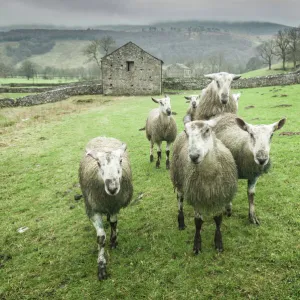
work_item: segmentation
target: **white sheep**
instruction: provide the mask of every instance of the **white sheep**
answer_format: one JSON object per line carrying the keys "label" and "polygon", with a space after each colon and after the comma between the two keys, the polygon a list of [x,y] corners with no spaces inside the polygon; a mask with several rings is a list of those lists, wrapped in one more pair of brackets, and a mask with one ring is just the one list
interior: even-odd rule
{"label": "white sheep", "polygon": [[[220,116],[215,119],[216,123],[214,130],[217,138],[221,140],[224,144],[231,152],[235,160],[237,166],[239,179],[248,179],[248,185],[249,217],[250,222],[258,225],[259,221],[255,214],[254,197],[256,184],[259,177],[268,171],[271,165],[270,154],[271,139],[274,131],[281,129],[287,120],[284,118],[272,124],[266,125],[252,125],[247,123],[233,114],[226,113]],[[227,208],[227,214],[231,216],[231,204]]]}
{"label": "white sheep", "polygon": [[114,138],[98,137],[93,139],[87,144],[86,153],[80,162],[79,173],[79,179],[80,185],[85,201],[86,212],[97,232],[98,254],[98,279],[102,280],[107,278],[106,263],[104,252],[106,237],[102,220],[101,214],[107,215],[110,222],[111,229],[110,244],[111,248],[117,247],[117,215],[120,209],[128,205],[132,197],[133,192],[131,171],[130,162],[126,151],[126,145]]}
{"label": "white sheep", "polygon": [[220,229],[224,207],[230,203],[236,193],[237,187],[237,172],[235,162],[229,150],[216,138],[212,128],[214,121],[195,121],[189,122],[186,118],[185,129],[176,139],[174,143],[173,157],[170,170],[171,178],[175,189],[177,189],[178,209],[178,225],[180,230],[185,228],[183,209],[183,199],[185,198],[190,205],[192,205],[195,211],[195,222],[196,230],[194,238],[194,245],[193,250],[196,255],[201,249],[201,237],[200,233],[203,221],[201,213],[206,213],[213,214],[216,225],[215,238],[215,248],[219,251],[223,250],[222,236]]}
{"label": "white sheep", "polygon": [[233,99],[236,101],[237,109],[238,107],[238,102],[241,95],[241,93],[236,93],[238,94],[232,94]]}
{"label": "white sheep", "polygon": [[205,88],[205,92],[201,96],[200,101],[201,105],[198,106],[196,110],[195,117],[196,120],[205,120],[223,113],[226,112],[237,113],[237,107],[236,102],[230,94],[230,86],[233,80],[239,79],[242,75],[237,75],[231,74],[224,72],[209,74],[204,76],[212,80],[210,84]]}
{"label": "white sheep", "polygon": [[177,133],[177,128],[176,123],[172,115],[170,99],[167,95],[163,98],[159,99],[151,98],[155,103],[159,104],[159,108],[151,110],[146,121],[146,127],[145,125],[147,139],[150,141],[150,162],[154,161],[153,160],[153,150],[154,144],[157,144],[157,155],[156,168],[160,168],[161,152],[161,145],[164,140],[167,144],[166,149],[166,168],[169,169],[170,163],[169,157],[170,153],[170,146],[174,141],[176,137]]}

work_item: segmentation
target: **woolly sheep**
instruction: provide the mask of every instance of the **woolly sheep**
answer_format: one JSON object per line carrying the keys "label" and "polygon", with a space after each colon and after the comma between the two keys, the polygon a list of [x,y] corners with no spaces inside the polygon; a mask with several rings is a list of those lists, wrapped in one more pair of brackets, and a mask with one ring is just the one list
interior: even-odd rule
{"label": "woolly sheep", "polygon": [[238,110],[238,102],[241,95],[241,93],[236,93],[238,94],[232,94],[233,99],[236,101],[237,108]]}
{"label": "woolly sheep", "polygon": [[186,113],[186,114],[191,116],[191,120],[193,121],[195,116],[196,110],[200,102],[200,97],[204,95],[206,89],[202,89],[201,94],[199,95],[195,95],[187,96],[183,97],[186,99],[186,103],[188,103],[190,104],[188,109]]}
{"label": "woolly sheep", "polygon": [[203,222],[201,213],[213,214],[216,226],[215,237],[215,248],[219,251],[223,251],[222,235],[220,230],[222,219],[222,214],[224,207],[230,203],[236,193],[237,187],[237,172],[235,163],[231,153],[215,136],[214,132],[212,131],[213,121],[195,121],[189,122],[186,119],[185,130],[176,139],[174,143],[173,158],[171,164],[170,173],[174,188],[177,189],[178,211],[178,225],[180,230],[185,229],[183,209],[183,199],[185,198],[189,204],[193,206],[195,213],[195,224],[196,230],[194,238],[194,245],[193,250],[196,255],[201,249],[201,237],[200,233]]}
{"label": "woolly sheep", "polygon": [[[268,171],[271,165],[271,161],[269,156],[272,136],[274,131],[281,129],[287,120],[284,118],[272,124],[266,125],[252,125],[247,123],[233,114],[226,113],[226,114],[220,116],[215,119],[216,123],[214,130],[217,138],[221,140],[224,144],[231,152],[235,160],[237,166],[239,179],[248,179],[248,192],[247,190],[249,205],[249,218],[250,222],[259,225],[259,221],[255,214],[254,197],[256,184],[259,177]],[[227,208],[227,214],[231,216],[231,204]]]}
{"label": "woolly sheep", "polygon": [[110,223],[111,230],[110,243],[111,248],[117,247],[117,215],[120,209],[128,205],[132,197],[133,192],[131,171],[130,162],[126,150],[126,145],[114,138],[98,137],[93,139],[87,144],[86,153],[80,162],[79,173],[79,179],[81,188],[85,201],[86,212],[97,232],[98,254],[98,279],[102,280],[107,278],[106,267],[106,261],[104,253],[104,249],[106,240],[106,236],[102,220],[101,214],[106,214]]}
{"label": "woolly sheep", "polygon": [[200,99],[201,105],[198,106],[196,110],[195,117],[196,120],[205,120],[218,115],[225,112],[237,113],[237,108],[236,101],[234,101],[232,95],[230,95],[230,86],[233,80],[239,79],[242,76],[238,75],[231,74],[224,72],[209,74],[204,76],[212,80],[212,82],[206,87],[205,92]]}
{"label": "woolly sheep", "polygon": [[169,159],[170,151],[170,147],[176,138],[177,132],[176,122],[172,116],[170,99],[166,94],[165,98],[159,99],[151,98],[154,102],[159,104],[159,108],[151,110],[148,116],[146,123],[146,136],[150,143],[150,162],[154,161],[153,160],[153,148],[154,144],[157,144],[157,155],[156,168],[160,168],[161,152],[161,145],[163,141],[167,141],[166,152],[166,168],[169,169],[170,163]]}

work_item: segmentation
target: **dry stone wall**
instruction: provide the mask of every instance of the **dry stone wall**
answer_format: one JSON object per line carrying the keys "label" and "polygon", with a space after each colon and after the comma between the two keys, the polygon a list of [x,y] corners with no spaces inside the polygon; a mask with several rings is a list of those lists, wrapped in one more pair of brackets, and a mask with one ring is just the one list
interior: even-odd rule
{"label": "dry stone wall", "polygon": [[93,84],[91,85],[77,85],[65,87],[58,88],[53,90],[40,93],[39,94],[29,95],[21,98],[13,99],[5,98],[7,99],[0,99],[0,107],[27,106],[40,105],[38,104],[50,103],[59,101],[64,100],[72,96],[79,95],[89,95],[102,94],[102,84]]}
{"label": "dry stone wall", "polygon": [[[268,86],[289,85],[294,84],[300,84],[300,72],[296,72],[294,73],[290,73],[278,75],[274,75],[258,77],[248,78],[242,78],[232,83],[232,88],[236,89],[249,88],[261,87]],[[210,80],[203,77],[200,78],[164,78],[163,85],[164,89],[173,90],[200,90],[204,88],[209,84]]]}

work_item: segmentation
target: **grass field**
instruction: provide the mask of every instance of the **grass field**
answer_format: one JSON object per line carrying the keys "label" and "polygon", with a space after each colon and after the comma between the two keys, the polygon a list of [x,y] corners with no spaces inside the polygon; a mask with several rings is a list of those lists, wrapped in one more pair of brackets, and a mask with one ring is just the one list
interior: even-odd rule
{"label": "grass field", "polygon": [[75,82],[79,80],[74,79],[57,78],[49,79],[44,79],[39,77],[37,78],[32,79],[32,78],[28,80],[27,78],[23,77],[14,77],[12,78],[0,78],[0,86],[1,84],[3,85],[11,83],[19,83],[24,84],[22,83],[30,84],[34,84],[41,83],[45,84],[56,83],[62,83]]}
{"label": "grass field", "polygon": [[282,70],[282,63],[272,64],[272,68],[273,69],[269,70],[268,67],[260,69],[259,69],[242,74],[242,78],[248,78],[260,76],[264,76],[273,75],[282,74],[294,71],[293,68],[292,63],[286,63],[286,71]]}
{"label": "grass field", "polygon": [[3,98],[7,98],[18,99],[16,98],[24,97],[28,95],[35,94],[33,93],[0,93],[0,99]]}
{"label": "grass field", "polygon": [[[25,108],[0,109],[0,187],[1,191],[0,212],[0,299],[300,299],[300,210],[299,193],[300,163],[299,156],[300,136],[281,136],[276,131],[273,138],[271,153],[273,168],[271,172],[259,179],[256,192],[256,211],[261,223],[260,227],[248,224],[248,209],[245,181],[239,181],[239,189],[233,204],[233,216],[224,218],[222,226],[225,253],[217,254],[213,248],[214,223],[210,217],[205,218],[202,236],[203,252],[195,257],[192,252],[194,229],[193,210],[185,204],[186,223],[187,227],[183,232],[177,230],[177,201],[166,168],[155,169],[155,165],[149,163],[149,146],[144,133],[137,130],[144,125],[148,111],[156,105],[147,97],[118,97],[85,96],[71,98],[62,102]],[[73,196],[81,191],[78,186],[78,166],[86,144],[92,138],[101,135],[116,137],[127,143],[132,165],[134,191],[133,204],[120,212],[118,225],[119,231],[119,246],[114,250],[107,249],[109,279],[103,282],[97,280],[97,255],[96,232],[85,214],[83,200],[75,201]],[[272,87],[242,90],[238,114],[251,124],[272,123],[286,115],[287,122],[282,131],[299,131],[300,85],[281,87]],[[176,119],[180,132],[183,127],[181,120],[186,110],[186,105],[182,95],[171,95],[172,107],[177,113]],[[23,233],[18,233],[17,229],[24,226],[30,228]],[[293,105],[289,107],[279,106],[283,104]],[[244,108],[253,105],[252,109]]]}

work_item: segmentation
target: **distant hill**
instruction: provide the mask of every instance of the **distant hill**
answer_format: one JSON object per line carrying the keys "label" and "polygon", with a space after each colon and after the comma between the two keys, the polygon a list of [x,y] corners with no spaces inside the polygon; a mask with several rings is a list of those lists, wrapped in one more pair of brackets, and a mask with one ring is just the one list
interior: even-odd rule
{"label": "distant hill", "polygon": [[38,55],[30,56],[29,58],[42,66],[52,66],[69,68],[81,66],[85,66],[86,59],[81,52],[87,44],[89,40],[100,39],[106,35],[110,35],[115,39],[117,48],[131,40],[155,56],[162,59],[166,64],[177,62],[185,63],[191,61],[201,61],[206,56],[222,52],[227,63],[234,64],[245,65],[249,58],[254,55],[254,48],[263,40],[276,33],[280,29],[285,28],[288,26],[273,23],[251,22],[234,22],[194,21],[184,21],[182,22],[175,22],[157,23],[149,25],[132,25],[96,26],[92,28],[87,28],[67,29],[63,27],[58,28],[51,25],[42,25],[43,29],[36,28],[38,25],[27,26],[27,29],[22,29],[6,27],[0,27],[0,57],[20,63],[20,58],[18,61],[13,58],[6,55],[6,50],[7,45],[17,45],[22,42],[42,40],[48,42],[53,41],[54,45],[48,52]]}

